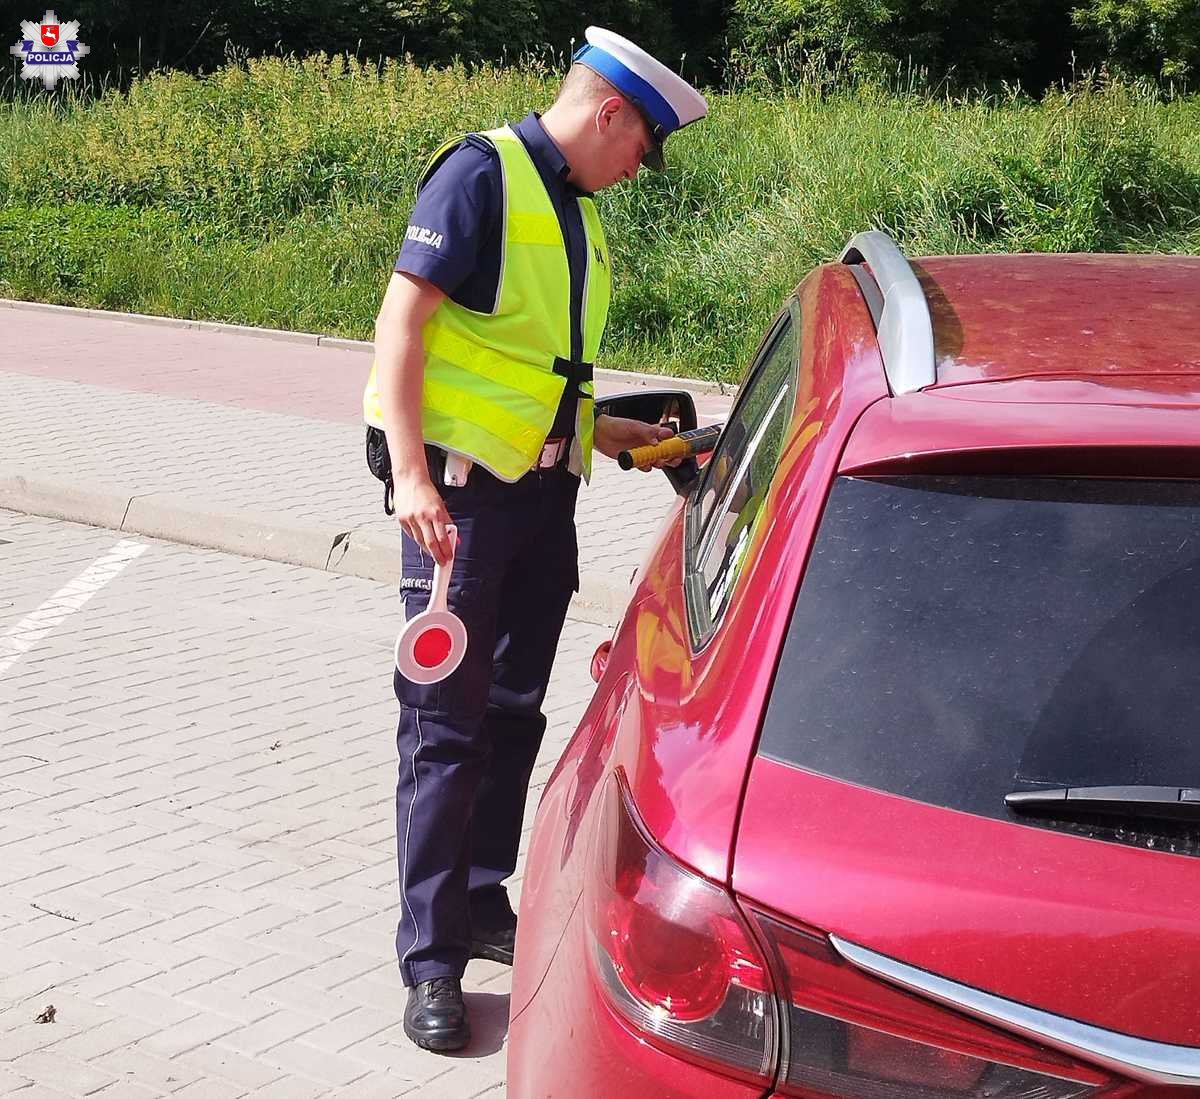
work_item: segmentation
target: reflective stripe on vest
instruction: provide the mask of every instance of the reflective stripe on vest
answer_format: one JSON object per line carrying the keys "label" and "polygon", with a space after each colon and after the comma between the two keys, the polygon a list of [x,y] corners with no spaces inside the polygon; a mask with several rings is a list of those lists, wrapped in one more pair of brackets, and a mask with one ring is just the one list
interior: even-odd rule
{"label": "reflective stripe on vest", "polygon": [[[425,441],[473,458],[503,481],[516,481],[533,467],[554,420],[567,380],[554,370],[556,360],[568,360],[571,348],[570,276],[565,242],[554,207],[534,163],[518,135],[508,126],[482,134],[498,151],[502,170],[504,226],[500,278],[493,312],[472,311],[446,298],[423,329],[426,356],[421,425]],[[594,362],[606,322],[611,292],[609,253],[593,200],[578,197],[586,237],[587,257],[582,320],[584,363]],[[590,480],[594,426],[592,382],[579,385],[571,468]],[[383,427],[374,365],[363,398],[365,422]],[[454,139],[434,153],[422,177],[421,186],[461,139]]]}

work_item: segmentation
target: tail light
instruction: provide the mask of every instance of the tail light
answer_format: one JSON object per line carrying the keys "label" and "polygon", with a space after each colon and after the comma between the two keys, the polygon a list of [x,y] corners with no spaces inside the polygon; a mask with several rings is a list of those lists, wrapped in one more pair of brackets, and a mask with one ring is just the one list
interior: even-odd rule
{"label": "tail light", "polygon": [[586,912],[593,954],[602,988],[611,1006],[642,1035],[655,1044],[726,1073],[765,1084],[772,1080],[776,1058],[777,1021],[764,958],[744,917],[727,891],[683,868],[654,845],[633,814],[623,784],[614,777],[605,793],[606,800],[597,838],[595,873],[589,877]]}
{"label": "tail light", "polygon": [[730,1075],[808,1099],[1076,1099],[1097,1094],[1113,1081],[1108,1075],[885,984],[842,960],[821,934],[806,932],[755,912],[753,930],[729,892],[683,867],[653,843],[637,817],[622,779],[615,775],[608,785],[585,902],[589,938],[599,984],[609,1005],[645,1039],[669,1052]]}
{"label": "tail light", "polygon": [[787,1016],[785,1049],[778,1087],[784,1094],[863,1099],[1068,1099],[1097,1094],[1111,1079],[1108,1075],[885,984],[844,961],[821,934],[808,933],[755,912],[755,920],[770,949],[772,970],[779,976],[780,998]]}

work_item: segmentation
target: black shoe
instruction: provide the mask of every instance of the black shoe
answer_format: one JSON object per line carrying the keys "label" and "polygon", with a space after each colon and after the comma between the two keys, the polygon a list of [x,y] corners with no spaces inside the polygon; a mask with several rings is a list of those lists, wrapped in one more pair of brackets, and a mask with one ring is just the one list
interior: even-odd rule
{"label": "black shoe", "polygon": [[462,1049],[470,1040],[470,1030],[459,979],[452,977],[440,977],[419,983],[410,989],[404,1016],[404,1031],[413,1043],[424,1049],[439,1052],[446,1052]]}
{"label": "black shoe", "polygon": [[515,916],[511,923],[497,928],[472,928],[472,936],[470,957],[495,961],[509,966],[513,964],[516,929],[516,921]]}

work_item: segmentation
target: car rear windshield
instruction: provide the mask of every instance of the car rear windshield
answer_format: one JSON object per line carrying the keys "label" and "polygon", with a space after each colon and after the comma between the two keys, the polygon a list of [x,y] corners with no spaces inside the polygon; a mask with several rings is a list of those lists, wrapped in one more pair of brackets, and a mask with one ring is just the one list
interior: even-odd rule
{"label": "car rear windshield", "polygon": [[967,812],[1155,846],[1155,835],[1171,837],[1171,849],[1192,855],[1200,851],[1196,825],[1142,822],[1113,830],[1099,821],[1046,821],[1015,817],[1004,805],[1005,793],[1030,786],[1200,785],[1200,484],[1189,482],[1031,478],[913,476],[893,478],[840,478],[834,484],[795,607],[767,711],[760,750],[766,756],[843,780]]}

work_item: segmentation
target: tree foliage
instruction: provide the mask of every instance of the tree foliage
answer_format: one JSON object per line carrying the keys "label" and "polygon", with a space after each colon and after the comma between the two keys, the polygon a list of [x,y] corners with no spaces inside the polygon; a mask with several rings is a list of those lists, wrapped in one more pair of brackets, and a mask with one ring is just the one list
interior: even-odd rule
{"label": "tree foliage", "polygon": [[[109,73],[111,80],[163,68],[208,72],[225,62],[231,49],[254,55],[283,52],[305,54],[319,51],[357,53],[367,56],[400,50],[407,27],[388,0],[102,0],[59,0],[56,11],[61,19],[79,19],[83,38],[92,49],[86,65],[90,73]],[[39,0],[0,0],[0,18],[16,32],[21,19],[35,18],[51,3]]]}
{"label": "tree foliage", "polygon": [[[561,68],[591,23],[628,35],[690,78],[709,84],[753,72],[779,78],[797,67],[855,74],[891,82],[911,76],[923,86],[973,87],[1007,82],[1035,92],[1074,76],[1078,66],[1106,66],[1129,75],[1176,80],[1195,76],[1200,65],[1200,0],[997,0],[983,5],[970,0],[586,0],[583,4],[557,0],[58,0],[60,17],[79,19],[92,52],[86,67],[91,76],[125,85],[135,75],[163,68],[208,73],[235,55],[346,53],[364,60],[408,56],[423,64],[510,62],[534,56]],[[21,19],[36,18],[50,0],[0,0],[0,22],[15,37]]]}
{"label": "tree foliage", "polygon": [[954,85],[975,85],[1001,80],[1037,87],[1052,81],[1063,62],[1064,30],[1070,30],[1068,0],[1050,0],[1034,5],[1025,0],[1000,0],[983,6],[971,0],[734,0],[734,35],[744,55],[765,59],[785,55],[848,70],[867,77],[889,79],[919,71],[934,83],[947,79]]}
{"label": "tree foliage", "polygon": [[[225,62],[232,52],[247,55],[345,53],[364,59],[410,55],[421,63],[512,61],[532,55],[563,62],[588,25],[601,25],[629,36],[676,68],[681,54],[690,53],[692,74],[711,81],[720,73],[708,60],[713,51],[711,28],[723,29],[722,0],[664,3],[653,0],[591,0],[583,5],[562,0],[206,0],[59,0],[60,18],[79,19],[92,52],[87,66],[92,73],[129,76],[164,68],[209,72]],[[0,26],[9,26],[15,40],[21,20],[37,18],[50,0],[0,0]]]}
{"label": "tree foliage", "polygon": [[1200,4],[1195,0],[1089,0],[1073,11],[1073,22],[1088,37],[1093,55],[1109,61],[1115,68],[1130,74],[1175,79],[1195,76],[1200,68]]}

